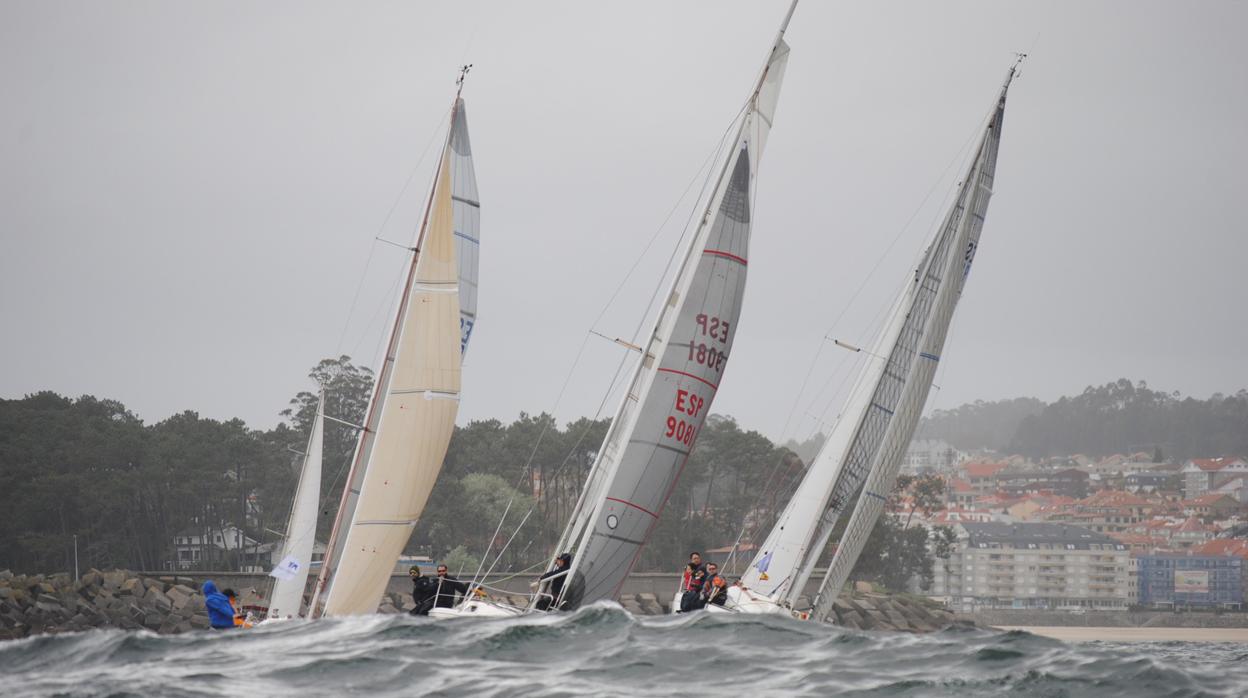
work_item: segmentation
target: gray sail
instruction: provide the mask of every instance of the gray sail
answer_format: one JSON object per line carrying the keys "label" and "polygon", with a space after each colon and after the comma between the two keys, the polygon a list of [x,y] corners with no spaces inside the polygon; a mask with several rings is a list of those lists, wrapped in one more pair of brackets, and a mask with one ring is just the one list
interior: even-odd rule
{"label": "gray sail", "polygon": [[746,277],[754,180],[775,111],[789,50],[782,37],[792,11],[791,7],[739,126],[733,143],[659,316],[592,469],[588,486],[559,544],[573,546],[575,553],[569,573],[573,581],[565,586],[564,608],[615,597],[648,539],[700,433],[722,379],[736,333]]}
{"label": "gray sail", "polygon": [[903,390],[878,451],[872,459],[870,470],[815,601],[812,617],[822,621],[829,616],[839,591],[849,576],[883,508],[930,391],[952,317],[974,259],[993,186],[1007,91],[1017,66],[1009,72],[956,201],[945,221],[937,245],[941,248],[920,271],[920,297],[926,307],[926,318],[911,350],[917,355],[904,375]]}

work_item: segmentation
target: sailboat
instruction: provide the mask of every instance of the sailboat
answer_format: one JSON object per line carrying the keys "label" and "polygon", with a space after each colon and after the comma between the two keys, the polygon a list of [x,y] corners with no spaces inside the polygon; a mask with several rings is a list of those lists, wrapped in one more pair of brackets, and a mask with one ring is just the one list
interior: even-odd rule
{"label": "sailboat", "polygon": [[680,256],[680,265],[648,337],[638,349],[641,355],[552,558],[567,550],[573,553],[571,565],[558,575],[570,580],[552,600],[546,584],[525,610],[472,597],[454,609],[434,609],[431,617],[516,615],[533,610],[544,593],[554,608],[569,610],[595,601],[615,598],[649,538],[695,444],[720,385],[736,334],[745,286],[756,174],[774,116],[789,51],[783,37],[797,3],[793,1],[788,9],[765,64],[751,92],[694,232]]}
{"label": "sailboat", "polygon": [[798,611],[798,601],[842,514],[853,504],[854,510],[818,592],[809,617],[826,619],[882,510],[929,393],[955,307],[967,279],[976,251],[993,185],[1007,93],[1022,55],[1009,71],[954,199],[912,277],[908,277],[829,437],[742,578],[742,586],[729,589],[727,607],[742,613],[787,613]]}
{"label": "sailboat", "polygon": [[449,126],[422,221],[415,240],[385,348],[352,461],[309,610],[309,617],[365,614],[375,612],[398,559],[422,513],[440,469],[452,435],[458,407],[462,359],[476,322],[480,204],[478,199],[462,89],[469,65],[461,69]]}
{"label": "sailboat", "polygon": [[323,390],[318,401],[317,408],[303,461],[291,511],[288,521],[281,560],[271,573],[275,580],[266,617],[269,620],[295,618],[300,614],[314,549],[320,489],[322,464],[325,396]]}

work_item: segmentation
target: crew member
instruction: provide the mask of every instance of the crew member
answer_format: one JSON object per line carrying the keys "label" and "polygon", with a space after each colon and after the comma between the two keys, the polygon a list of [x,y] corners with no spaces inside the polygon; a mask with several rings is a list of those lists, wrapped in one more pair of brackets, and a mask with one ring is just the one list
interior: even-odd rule
{"label": "crew member", "polygon": [[446,565],[441,564],[436,567],[435,602],[434,607],[441,608],[453,608],[459,596],[468,594],[468,585],[449,575]]}
{"label": "crew member", "polygon": [[239,612],[239,603],[237,594],[232,588],[227,588],[221,592],[227,599],[233,612],[233,622],[235,627],[246,628],[252,627],[252,625],[247,619],[246,614]]}
{"label": "crew member", "polygon": [[711,562],[706,564],[706,575],[702,595],[702,608],[711,603],[723,607],[727,599],[727,582],[718,572],[718,567],[716,563]]}
{"label": "crew member", "polygon": [[435,598],[437,594],[437,584],[432,580],[423,574],[419,567],[414,565],[409,568],[409,576],[413,583],[412,597],[414,606],[409,613],[413,615],[427,616],[429,612],[434,606]]}
{"label": "crew member", "polygon": [[233,607],[225,594],[219,591],[213,580],[206,580],[201,588],[205,598],[205,607],[209,617],[210,625],[213,629],[233,629],[235,625],[235,613]]}
{"label": "crew member", "polygon": [[702,563],[701,553],[695,551],[690,554],[690,558],[682,578],[682,593],[680,601],[680,612],[688,612],[702,608],[701,595],[706,576],[706,570]]}
{"label": "crew member", "polygon": [[559,555],[555,560],[552,569],[541,575],[534,585],[539,587],[544,580],[550,579],[546,592],[539,592],[539,597],[536,606],[537,610],[544,611],[550,609],[559,598],[562,592],[567,575],[565,574],[569,568],[572,558],[570,553],[566,552]]}

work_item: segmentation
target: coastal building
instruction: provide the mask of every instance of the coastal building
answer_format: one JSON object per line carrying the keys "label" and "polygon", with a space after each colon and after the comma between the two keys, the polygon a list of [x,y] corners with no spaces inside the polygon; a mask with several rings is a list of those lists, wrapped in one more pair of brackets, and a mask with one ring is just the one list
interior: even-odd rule
{"label": "coastal building", "polygon": [[960,469],[973,490],[980,494],[986,494],[996,490],[997,486],[996,479],[997,475],[1008,466],[1004,462],[969,462],[961,465]]}
{"label": "coastal building", "polygon": [[1238,476],[1248,475],[1248,462],[1241,458],[1226,456],[1226,457],[1193,459],[1186,462],[1181,471],[1184,481],[1184,493],[1187,498],[1193,498],[1201,495]]}
{"label": "coastal building", "polygon": [[1106,533],[1120,533],[1145,520],[1151,515],[1154,506],[1149,501],[1125,491],[1111,490],[1103,490],[1053,511],[1044,518],[1052,522],[1064,522],[1081,526],[1097,532]]}
{"label": "coastal building", "polygon": [[1139,604],[1149,606],[1191,606],[1241,608],[1244,600],[1244,558],[1234,555],[1201,555],[1190,553],[1169,553],[1140,556],[1138,562]]}
{"label": "coastal building", "polygon": [[1172,473],[1147,471],[1129,473],[1125,476],[1124,489],[1135,494],[1148,494],[1166,488],[1170,483],[1172,479],[1176,479]]}
{"label": "coastal building", "polygon": [[1130,602],[1130,555],[1127,546],[1105,535],[1075,526],[1051,523],[964,522],[953,527],[958,537],[954,551],[948,560],[938,560],[934,566],[933,595],[941,598],[953,608],[966,611],[984,608],[1079,609],[1125,610]]}
{"label": "coastal building", "polygon": [[1086,497],[1088,493],[1089,474],[1079,468],[1067,468],[1055,471],[1037,470],[1003,470],[996,475],[996,485],[999,490],[1009,495],[1018,497],[1028,494],[1044,493],[1079,499]]}
{"label": "coastal building", "polygon": [[203,569],[220,569],[219,565],[225,561],[232,552],[234,557],[250,556],[253,563],[258,559],[268,560],[268,552],[261,554],[258,549],[259,543],[233,524],[228,524],[220,528],[187,529],[176,533],[172,541],[173,555],[172,567],[180,570]]}
{"label": "coastal building", "polygon": [[1200,517],[1206,519],[1219,519],[1226,518],[1240,509],[1240,502],[1233,496],[1224,492],[1215,491],[1182,502],[1183,511],[1186,515]]}
{"label": "coastal building", "polygon": [[902,463],[901,472],[916,475],[933,472],[948,472],[963,459],[963,454],[943,439],[913,439],[910,444]]}

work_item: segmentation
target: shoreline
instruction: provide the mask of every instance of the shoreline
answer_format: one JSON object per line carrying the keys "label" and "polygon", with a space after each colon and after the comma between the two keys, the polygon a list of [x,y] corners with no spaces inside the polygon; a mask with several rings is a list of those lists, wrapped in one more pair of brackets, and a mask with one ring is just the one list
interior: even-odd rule
{"label": "shoreline", "polygon": [[1036,635],[1069,642],[1166,642],[1170,641],[1187,642],[1203,642],[1248,643],[1248,628],[1135,627],[1077,626],[1020,626],[999,625],[990,627],[1004,631],[1020,630]]}

